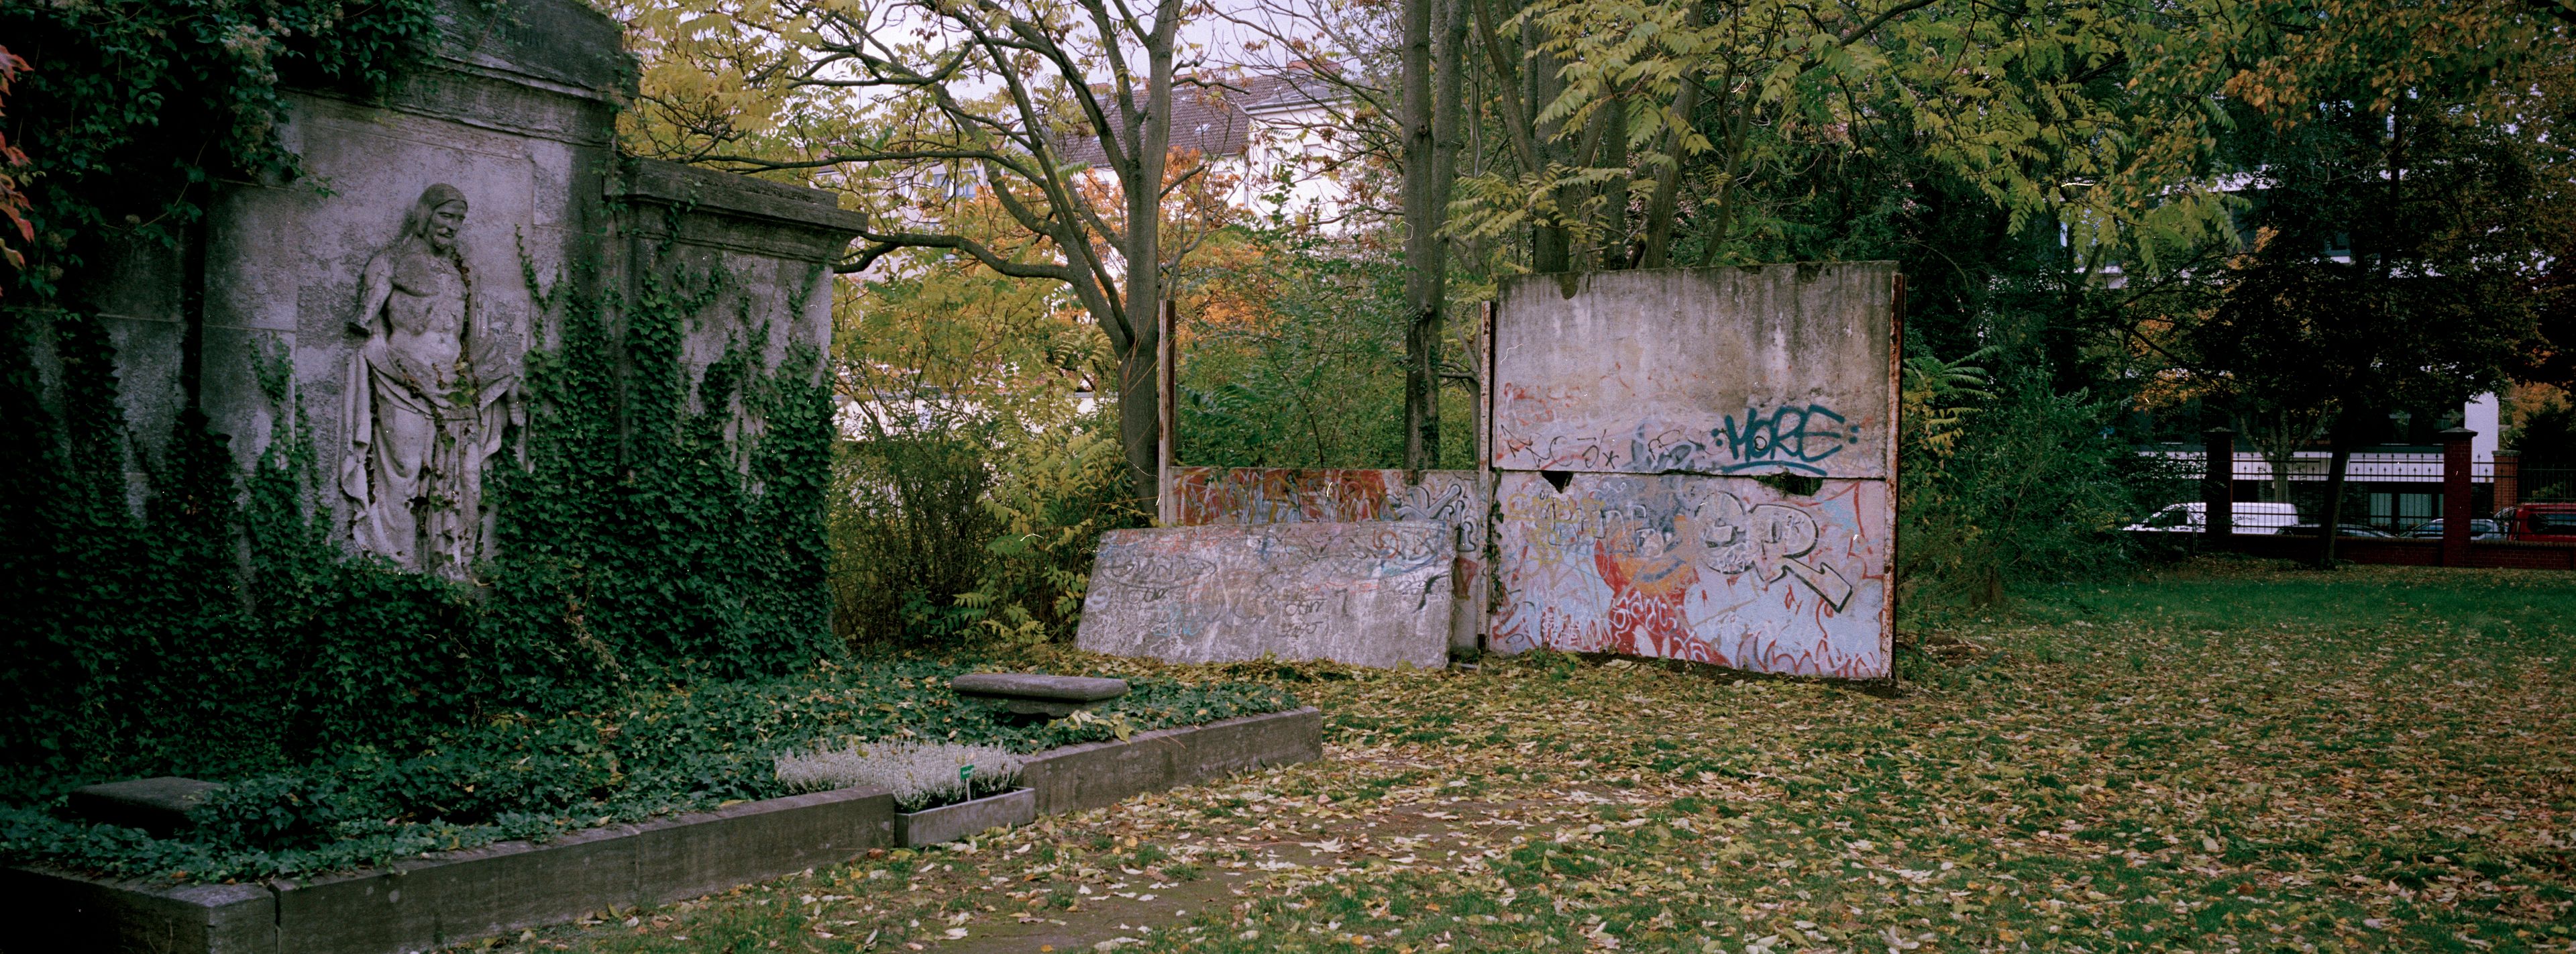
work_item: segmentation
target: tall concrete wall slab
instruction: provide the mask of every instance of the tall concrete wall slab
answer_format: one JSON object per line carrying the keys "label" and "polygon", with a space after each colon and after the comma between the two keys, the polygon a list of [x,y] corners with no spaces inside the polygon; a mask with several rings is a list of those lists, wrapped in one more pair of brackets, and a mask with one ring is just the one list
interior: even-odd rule
{"label": "tall concrete wall slab", "polygon": [[1329,660],[1377,667],[1445,665],[1453,605],[1454,526],[1432,520],[1181,527],[1112,531],[1103,535],[1076,644],[1084,650],[1192,663],[1246,660],[1268,655],[1290,660]]}
{"label": "tall concrete wall slab", "polygon": [[1496,572],[1505,600],[1497,609],[1491,646],[1506,653],[1539,648],[1683,659],[1765,672],[1856,678],[1882,677],[1888,670],[1890,500],[1882,480],[1827,480],[1815,495],[1788,494],[1760,480],[1689,475],[1574,474],[1562,491],[1538,473],[1498,474],[1501,512]]}
{"label": "tall concrete wall slab", "polygon": [[1891,674],[1898,276],[1892,262],[1525,276],[1506,287],[1496,318],[1492,462],[1496,470],[1495,609],[1487,646],[1503,653],[1545,648],[1688,659],[1756,671],[1853,678],[1881,678]]}
{"label": "tall concrete wall slab", "polygon": [[1883,262],[1604,272],[1572,277],[1524,275],[1503,291],[1495,333],[1493,465],[1498,469],[1590,472],[1744,474],[1789,473],[1834,477],[1887,478],[1892,472],[1893,380],[1891,374],[1895,265]]}
{"label": "tall concrete wall slab", "polygon": [[1395,469],[1329,469],[1174,467],[1171,491],[1178,504],[1178,526],[1417,520],[1437,520],[1455,527],[1456,559],[1451,573],[1456,604],[1452,610],[1449,644],[1452,651],[1466,653],[1476,650],[1488,592],[1485,568],[1489,501],[1475,471],[1407,471]]}

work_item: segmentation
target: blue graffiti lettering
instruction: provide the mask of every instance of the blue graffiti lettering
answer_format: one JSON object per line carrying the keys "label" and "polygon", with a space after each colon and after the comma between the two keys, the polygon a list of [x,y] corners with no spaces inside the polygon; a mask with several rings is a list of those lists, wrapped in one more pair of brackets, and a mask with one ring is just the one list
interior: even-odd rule
{"label": "blue graffiti lettering", "polygon": [[1824,476],[1827,470],[1817,465],[1859,440],[1859,427],[1848,423],[1844,417],[1817,403],[1802,408],[1782,406],[1767,415],[1749,406],[1741,426],[1731,414],[1723,419],[1722,426],[1710,433],[1736,461],[1722,469],[1728,473],[1772,467]]}

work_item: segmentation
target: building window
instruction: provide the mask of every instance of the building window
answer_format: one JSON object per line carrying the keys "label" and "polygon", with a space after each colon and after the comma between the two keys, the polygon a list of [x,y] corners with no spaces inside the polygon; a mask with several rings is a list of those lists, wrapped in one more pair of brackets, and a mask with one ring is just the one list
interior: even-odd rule
{"label": "building window", "polygon": [[2411,493],[2398,495],[2400,525],[2411,526],[2432,519],[2436,512],[2437,495]]}

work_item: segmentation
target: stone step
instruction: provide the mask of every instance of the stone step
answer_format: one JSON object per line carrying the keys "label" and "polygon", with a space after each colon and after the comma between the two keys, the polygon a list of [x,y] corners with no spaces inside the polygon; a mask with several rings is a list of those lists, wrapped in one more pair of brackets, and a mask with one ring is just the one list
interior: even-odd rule
{"label": "stone step", "polygon": [[954,677],[950,687],[963,697],[1000,706],[1006,712],[1021,715],[1039,715],[1060,718],[1080,710],[1095,708],[1128,692],[1128,686],[1124,679],[1016,673],[978,673]]}
{"label": "stone step", "polygon": [[93,823],[118,825],[142,829],[156,838],[166,838],[191,826],[186,812],[203,802],[208,794],[224,787],[217,783],[175,776],[164,776],[87,786],[69,792],[66,808],[74,814]]}

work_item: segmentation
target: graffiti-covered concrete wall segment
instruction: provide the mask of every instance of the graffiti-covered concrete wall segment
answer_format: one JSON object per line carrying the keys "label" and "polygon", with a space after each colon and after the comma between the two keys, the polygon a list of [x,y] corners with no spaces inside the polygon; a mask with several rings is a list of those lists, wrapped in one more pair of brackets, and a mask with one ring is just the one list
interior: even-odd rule
{"label": "graffiti-covered concrete wall segment", "polygon": [[1406,520],[1436,520],[1453,526],[1456,551],[1452,577],[1457,604],[1451,613],[1450,646],[1462,652],[1475,650],[1487,591],[1485,561],[1489,504],[1475,471],[1423,471],[1410,482],[1404,470],[1179,467],[1172,471],[1172,492],[1177,500],[1178,524],[1186,526]]}
{"label": "graffiti-covered concrete wall segment", "polygon": [[1434,520],[1181,527],[1112,531],[1103,535],[1076,643],[1083,650],[1188,663],[1247,660],[1269,655],[1286,660],[1325,659],[1360,665],[1438,667],[1447,662],[1455,530]]}
{"label": "graffiti-covered concrete wall segment", "polygon": [[1872,480],[1829,480],[1815,496],[1792,496],[1756,480],[1677,475],[1574,474],[1562,492],[1538,473],[1499,473],[1500,514],[1496,568],[1505,596],[1493,622],[1492,647],[1506,653],[1542,648],[1675,658],[1759,671],[1858,678],[1884,676],[1887,664],[1882,632],[1887,602],[1887,484]]}
{"label": "graffiti-covered concrete wall segment", "polygon": [[1504,289],[1495,339],[1494,464],[1498,469],[1641,473],[1766,474],[1883,478],[1889,475],[1893,262],[1605,272],[1579,276],[1571,287],[1557,276],[1527,276]]}
{"label": "graffiti-covered concrete wall segment", "polygon": [[1602,273],[1574,278],[1528,276],[1506,287],[1496,323],[1492,459],[1497,472],[1494,577],[1498,591],[1488,646],[1505,653],[1545,648],[1689,659],[1750,670],[1854,678],[1882,678],[1891,672],[1896,276],[1892,262]]}

